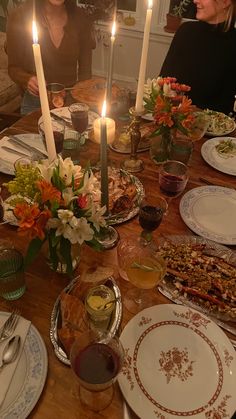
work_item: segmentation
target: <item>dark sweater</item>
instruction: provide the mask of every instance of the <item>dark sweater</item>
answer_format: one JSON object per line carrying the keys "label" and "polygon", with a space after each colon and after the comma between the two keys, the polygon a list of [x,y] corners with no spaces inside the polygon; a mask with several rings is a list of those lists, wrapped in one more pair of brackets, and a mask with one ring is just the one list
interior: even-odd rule
{"label": "dark sweater", "polygon": [[[47,27],[44,22],[43,18],[40,14],[36,16],[37,22],[37,26],[46,82],[50,83],[55,82],[64,84],[66,86],[72,86],[77,81],[91,78],[92,50],[95,46],[91,36],[92,24],[85,15],[81,8],[76,8],[74,13],[68,15],[68,21],[64,29],[64,36],[58,49],[55,47],[52,41]],[[14,10],[8,18],[7,33],[8,72],[10,76],[21,88],[26,89],[28,81],[31,76],[36,74],[32,48],[32,30],[33,4],[32,0],[29,0]],[[78,65],[78,75],[77,72],[77,63]]]}
{"label": "dark sweater", "polygon": [[221,111],[227,114],[233,110],[234,96],[236,93],[236,29],[232,28],[228,31],[224,33],[222,25],[214,25],[198,21],[196,22],[187,22],[182,24],[175,35],[164,62],[160,74],[162,76],[172,76],[176,77],[178,82],[187,84],[191,86],[191,90],[188,95],[192,100],[194,104],[203,109],[207,108],[218,111]]}

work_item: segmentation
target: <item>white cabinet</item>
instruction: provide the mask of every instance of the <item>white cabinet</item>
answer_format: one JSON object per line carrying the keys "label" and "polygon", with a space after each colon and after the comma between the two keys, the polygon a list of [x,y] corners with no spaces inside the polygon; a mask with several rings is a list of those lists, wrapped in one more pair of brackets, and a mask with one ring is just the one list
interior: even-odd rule
{"label": "white cabinet", "polygon": [[[118,25],[114,50],[114,56],[113,79],[131,82],[135,81],[138,76],[140,61],[142,47],[143,35],[146,13],[146,3],[142,0],[138,0],[137,14],[132,14],[136,20],[135,26],[126,26],[122,23]],[[174,34],[166,33],[163,29],[165,22],[165,17],[169,7],[169,0],[158,0],[158,2],[154,0],[152,23],[149,46],[147,67],[146,76],[152,78],[158,75],[162,64],[168,50]],[[96,32],[97,46],[93,53],[93,75],[102,76],[106,76],[108,67],[110,44],[110,24],[101,22],[96,25]]]}

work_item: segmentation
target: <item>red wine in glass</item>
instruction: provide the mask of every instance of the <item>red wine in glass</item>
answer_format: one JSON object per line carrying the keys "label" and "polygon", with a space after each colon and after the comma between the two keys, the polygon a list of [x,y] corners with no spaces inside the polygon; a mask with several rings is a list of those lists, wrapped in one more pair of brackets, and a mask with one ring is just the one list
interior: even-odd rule
{"label": "red wine in glass", "polygon": [[162,208],[149,205],[145,205],[140,208],[139,215],[139,222],[141,226],[144,230],[150,231],[150,232],[155,230],[160,224],[162,220],[163,214],[163,210]]}
{"label": "red wine in glass", "polygon": [[63,147],[64,137],[64,133],[57,131],[53,131],[53,134],[55,143],[56,153],[58,154],[62,151]]}
{"label": "red wine in glass", "polygon": [[69,106],[69,110],[71,117],[72,125],[75,130],[81,134],[87,129],[88,125],[88,113],[89,109],[88,105],[87,105],[83,103],[75,103]]}
{"label": "red wine in glass", "polygon": [[187,179],[182,176],[180,176],[169,174],[162,174],[160,178],[160,190],[166,195],[170,197],[174,197],[177,196],[183,192],[185,188],[187,181]]}
{"label": "red wine in glass", "polygon": [[117,353],[109,346],[105,344],[96,342],[88,345],[80,352],[77,355],[74,362],[74,371],[80,379],[87,383],[97,385],[107,383],[111,381],[118,373],[120,368],[120,361]]}

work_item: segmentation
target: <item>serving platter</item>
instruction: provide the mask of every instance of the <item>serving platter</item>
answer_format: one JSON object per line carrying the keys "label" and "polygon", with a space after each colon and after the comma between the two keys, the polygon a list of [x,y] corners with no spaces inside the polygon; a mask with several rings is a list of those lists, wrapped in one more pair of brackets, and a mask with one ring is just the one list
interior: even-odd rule
{"label": "serving platter", "polygon": [[236,176],[236,155],[230,156],[226,158],[218,153],[216,147],[222,141],[226,141],[231,140],[236,146],[236,138],[232,137],[215,137],[217,138],[212,138],[208,140],[202,145],[201,150],[201,154],[204,159],[210,166],[223,173]]}
{"label": "serving platter", "polygon": [[236,128],[236,124],[233,118],[232,118],[221,112],[219,112],[207,109],[203,111],[210,117],[210,122],[205,135],[214,136],[212,137],[220,136],[224,136],[229,134],[233,132]]}
{"label": "serving platter", "polygon": [[236,395],[235,391],[236,379],[236,363],[235,352],[232,345],[227,337],[216,324],[204,315],[191,308],[172,304],[164,304],[145,309],[132,318],[122,331],[120,338],[125,351],[124,365],[118,377],[118,381],[124,397],[129,405],[141,419],[176,419],[176,417],[197,418],[205,418],[222,417],[221,413],[222,405],[224,409],[224,417],[230,418],[235,411]]}
{"label": "serving platter", "polygon": [[[236,270],[236,253],[222,245],[198,236],[190,235],[168,235],[159,239],[158,244],[159,251],[167,262],[167,273],[163,281],[159,284],[158,289],[161,293],[174,302],[188,306],[197,310],[209,316],[215,321],[220,320],[228,331],[236,335],[236,303],[235,308],[234,316],[222,309],[218,310],[215,305],[209,303],[210,300],[203,300],[197,295],[185,292],[176,286],[181,278],[188,277],[191,283],[194,278],[191,274],[191,270],[198,270],[198,280],[197,287],[200,292],[201,276],[207,272],[211,272],[211,266],[213,266],[213,270],[216,274],[217,271],[215,263],[226,262]],[[172,249],[175,257],[170,257]],[[178,277],[178,269],[180,269],[179,278]],[[205,266],[201,270],[201,264]],[[172,267],[175,265],[175,273]],[[212,276],[209,276],[210,280],[213,280]],[[204,268],[208,266],[208,270]],[[236,289],[234,284],[233,289]],[[211,298],[212,293],[209,297]]]}
{"label": "serving platter", "polygon": [[[72,294],[73,290],[78,284],[80,277],[76,277],[65,287],[56,300],[53,308],[51,316],[50,333],[50,337],[54,350],[56,357],[62,362],[67,365],[70,365],[70,361],[63,345],[59,338],[58,334],[58,330],[61,326],[61,320],[62,322],[61,313],[61,297],[63,293]],[[120,290],[113,277],[109,277],[106,281],[104,285],[110,287],[114,293],[117,300],[115,304],[115,308],[111,316],[110,322],[108,328],[113,337],[115,335],[119,327],[121,320],[122,314],[122,310],[121,295]]]}
{"label": "serving platter", "polygon": [[216,186],[200,186],[202,187],[197,187],[185,193],[181,199],[179,208],[181,217],[187,226],[193,231],[199,235],[215,242],[228,245],[236,245],[236,190],[224,187]]}

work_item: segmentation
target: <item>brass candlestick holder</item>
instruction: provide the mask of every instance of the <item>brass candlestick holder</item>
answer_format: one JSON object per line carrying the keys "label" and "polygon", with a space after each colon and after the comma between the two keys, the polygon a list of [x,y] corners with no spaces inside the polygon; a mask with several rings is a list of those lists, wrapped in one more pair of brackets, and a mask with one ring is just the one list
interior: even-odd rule
{"label": "brass candlestick holder", "polygon": [[144,110],[140,112],[136,112],[135,108],[132,106],[129,110],[130,115],[132,119],[132,120],[129,127],[127,131],[128,132],[130,136],[131,146],[131,152],[130,157],[129,159],[125,159],[122,163],[122,168],[130,172],[138,172],[143,170],[144,169],[144,165],[142,160],[137,158],[137,152],[138,148],[141,138],[140,126],[142,115],[144,114]]}

